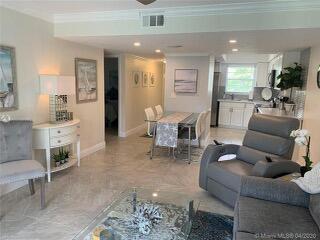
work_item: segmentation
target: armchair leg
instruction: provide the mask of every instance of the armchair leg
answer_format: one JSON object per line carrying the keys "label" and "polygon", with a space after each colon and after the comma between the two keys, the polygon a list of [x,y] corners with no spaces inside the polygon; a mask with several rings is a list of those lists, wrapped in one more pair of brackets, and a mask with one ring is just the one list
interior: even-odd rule
{"label": "armchair leg", "polygon": [[34,184],[34,180],[33,179],[29,179],[28,182],[29,187],[31,195],[33,195],[35,193]]}
{"label": "armchair leg", "polygon": [[41,204],[41,209],[44,209],[45,207],[45,177],[43,177],[39,180],[41,181],[40,186]]}

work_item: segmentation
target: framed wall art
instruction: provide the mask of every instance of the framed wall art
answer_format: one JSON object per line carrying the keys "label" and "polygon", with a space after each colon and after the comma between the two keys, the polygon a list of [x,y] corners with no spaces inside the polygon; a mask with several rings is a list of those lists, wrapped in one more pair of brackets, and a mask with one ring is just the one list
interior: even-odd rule
{"label": "framed wall art", "polygon": [[0,45],[0,112],[14,110],[18,109],[17,83],[16,66],[15,52],[15,48],[7,46]]}
{"label": "framed wall art", "polygon": [[77,103],[81,103],[92,102],[97,101],[97,62],[96,60],[77,58],[75,60],[75,67],[76,89],[76,97]]}
{"label": "framed wall art", "polygon": [[142,86],[145,87],[149,87],[149,74],[145,72],[143,72],[142,75]]}
{"label": "framed wall art", "polygon": [[155,87],[156,85],[156,81],[155,74],[154,73],[150,73],[149,76],[149,86],[151,87]]}
{"label": "framed wall art", "polygon": [[176,93],[196,93],[197,91],[197,86],[198,70],[196,69],[175,69],[174,84],[174,89]]}
{"label": "framed wall art", "polygon": [[134,88],[136,88],[140,87],[141,81],[141,72],[137,71],[133,71],[132,74],[132,84]]}

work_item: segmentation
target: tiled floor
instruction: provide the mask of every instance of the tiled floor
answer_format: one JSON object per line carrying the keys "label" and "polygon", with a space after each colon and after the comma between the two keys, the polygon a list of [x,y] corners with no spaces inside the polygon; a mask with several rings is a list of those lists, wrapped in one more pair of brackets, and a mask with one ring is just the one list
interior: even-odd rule
{"label": "tiled floor", "polygon": [[[201,200],[200,209],[224,214],[232,215],[232,209],[212,197],[198,187],[199,163],[189,165],[182,161],[161,157],[156,157],[151,161],[147,154],[151,139],[140,137],[141,133],[124,139],[111,136],[107,140],[107,148],[83,159],[80,168],[74,167],[54,175],[52,183],[46,185],[47,206],[45,210],[40,210],[40,204],[38,184],[35,195],[30,196],[27,186],[1,197],[0,209],[2,217],[0,223],[0,239],[11,240],[58,240],[71,239],[83,228],[104,208],[126,188],[133,187],[155,188],[159,190],[175,191],[186,193],[195,198]],[[241,143],[244,134],[242,130],[211,129],[211,138],[227,143]]]}

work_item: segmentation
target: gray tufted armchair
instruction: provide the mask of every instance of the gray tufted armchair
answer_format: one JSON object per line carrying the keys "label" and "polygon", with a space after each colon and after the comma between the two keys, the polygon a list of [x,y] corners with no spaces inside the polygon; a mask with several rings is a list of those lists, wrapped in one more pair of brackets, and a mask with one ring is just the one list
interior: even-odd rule
{"label": "gray tufted armchair", "polygon": [[41,178],[41,208],[45,208],[45,171],[42,165],[38,162],[32,159],[32,121],[17,121],[1,122],[0,120],[0,184],[7,184],[19,181],[28,180],[31,195],[35,193],[34,186],[34,179]]}

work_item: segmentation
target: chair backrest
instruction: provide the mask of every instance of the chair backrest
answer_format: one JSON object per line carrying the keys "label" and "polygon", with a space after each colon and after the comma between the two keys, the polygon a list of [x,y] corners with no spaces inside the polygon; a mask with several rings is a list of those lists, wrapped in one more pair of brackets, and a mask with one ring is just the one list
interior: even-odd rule
{"label": "chair backrest", "polygon": [[199,139],[205,128],[205,126],[204,122],[206,118],[206,111],[204,111],[200,113],[197,119],[197,121],[195,127],[196,139]]}
{"label": "chair backrest", "polygon": [[273,116],[269,115],[258,114],[254,114],[251,118],[248,125],[248,129],[245,135],[243,142],[243,146],[240,147],[236,157],[239,159],[245,161],[249,163],[254,164],[260,160],[264,160],[266,156],[278,157],[290,160],[292,156],[294,147],[294,139],[290,137],[290,133],[294,130],[298,129],[300,124],[299,120],[294,118]]}
{"label": "chair backrest", "polygon": [[159,117],[163,116],[163,109],[161,105],[156,105],[155,108],[158,118]]}
{"label": "chair backrest", "polygon": [[31,160],[32,156],[32,121],[17,121],[1,122],[0,120],[0,163],[11,162],[9,161],[26,160]]}
{"label": "chair backrest", "polygon": [[151,107],[147,108],[146,107],[145,112],[147,120],[152,120],[150,121],[155,120],[155,116],[154,112]]}

